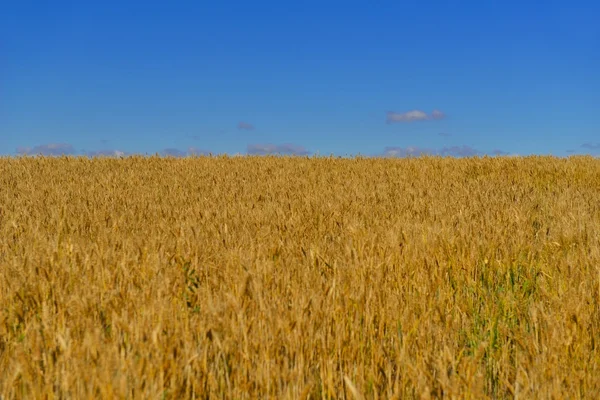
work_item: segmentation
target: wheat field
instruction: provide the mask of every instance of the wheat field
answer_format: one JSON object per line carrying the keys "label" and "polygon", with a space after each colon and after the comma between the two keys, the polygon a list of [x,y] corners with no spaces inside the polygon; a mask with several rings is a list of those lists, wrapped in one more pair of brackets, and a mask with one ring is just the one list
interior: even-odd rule
{"label": "wheat field", "polygon": [[600,390],[600,162],[594,157],[374,158],[296,157],[209,157],[169,158],[135,156],[122,158],[30,157],[0,158],[0,396],[4,398],[96,398],[169,399],[192,398],[273,399],[548,398],[595,398]]}

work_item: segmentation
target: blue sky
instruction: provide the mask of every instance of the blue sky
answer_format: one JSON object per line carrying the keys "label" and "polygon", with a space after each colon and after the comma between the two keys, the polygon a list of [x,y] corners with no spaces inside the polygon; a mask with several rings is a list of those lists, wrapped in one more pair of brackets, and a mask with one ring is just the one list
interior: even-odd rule
{"label": "blue sky", "polygon": [[457,156],[483,154],[600,154],[600,3],[596,1],[547,2],[521,1],[381,1],[377,2],[335,1],[193,1],[18,1],[4,3],[0,17],[0,154],[186,154],[197,153],[262,154],[409,155],[423,152]]}

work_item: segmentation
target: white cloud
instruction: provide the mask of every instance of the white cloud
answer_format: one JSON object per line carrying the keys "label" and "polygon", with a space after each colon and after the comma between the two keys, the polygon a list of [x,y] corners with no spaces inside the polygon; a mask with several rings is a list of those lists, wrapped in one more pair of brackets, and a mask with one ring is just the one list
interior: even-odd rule
{"label": "white cloud", "polygon": [[425,112],[418,110],[414,110],[403,113],[389,112],[387,114],[387,123],[402,122],[409,122],[423,120],[427,120],[427,115]]}
{"label": "white cloud", "polygon": [[386,120],[388,124],[392,123],[421,121],[430,120],[439,120],[445,118],[445,114],[441,111],[436,109],[429,115],[425,112],[420,110],[413,110],[402,113],[393,112],[388,110]]}
{"label": "white cloud", "polygon": [[29,147],[18,147],[16,150],[17,153],[23,155],[46,155],[55,156],[75,154],[75,151],[72,145],[64,143],[51,143],[35,146],[33,148]]}
{"label": "white cloud", "polygon": [[456,146],[443,147],[438,153],[443,156],[466,157],[475,156],[480,154],[481,152],[471,147],[466,145]]}
{"label": "white cloud", "polygon": [[[461,146],[447,146],[440,149],[425,148],[416,146],[400,147],[385,147],[383,154],[384,157],[416,157],[424,155],[452,156],[455,157],[469,157],[482,154],[483,153],[467,145],[463,145]],[[494,153],[501,152],[501,150],[495,150]]]}
{"label": "white cloud", "polygon": [[100,156],[111,157],[118,157],[125,156],[125,152],[118,150],[98,150],[96,151],[89,151],[85,153],[88,157],[96,157]]}
{"label": "white cloud", "polygon": [[385,147],[383,155],[386,157],[416,157],[422,155],[430,155],[435,153],[432,149],[424,148],[413,146],[409,146],[407,147]]}
{"label": "white cloud", "polygon": [[445,114],[441,111],[436,109],[437,110],[433,110],[431,114],[431,118],[435,120],[439,120],[445,118]]}

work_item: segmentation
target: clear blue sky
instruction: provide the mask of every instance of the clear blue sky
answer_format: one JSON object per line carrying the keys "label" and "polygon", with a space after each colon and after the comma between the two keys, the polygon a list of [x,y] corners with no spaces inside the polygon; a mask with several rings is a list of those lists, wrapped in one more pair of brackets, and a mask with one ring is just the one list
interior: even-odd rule
{"label": "clear blue sky", "polygon": [[4,3],[0,15],[0,154],[52,153],[93,154],[149,153],[182,154],[205,151],[234,154],[279,152],[299,154],[344,155],[403,155],[424,152],[452,155],[491,154],[600,154],[600,1],[376,1],[237,1],[38,1],[19,0]]}

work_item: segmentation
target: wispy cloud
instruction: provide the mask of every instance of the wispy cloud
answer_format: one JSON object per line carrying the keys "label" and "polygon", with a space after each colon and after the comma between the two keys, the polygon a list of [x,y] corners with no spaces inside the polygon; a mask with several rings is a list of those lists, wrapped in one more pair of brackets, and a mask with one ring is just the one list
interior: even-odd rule
{"label": "wispy cloud", "polygon": [[401,147],[390,146],[385,148],[383,154],[386,157],[414,157],[424,155],[431,155],[435,153],[432,149],[415,146]]}
{"label": "wispy cloud", "polygon": [[456,146],[444,147],[440,150],[439,154],[443,156],[466,157],[475,156],[481,154],[478,150],[466,145]]}
{"label": "wispy cloud", "polygon": [[243,130],[253,130],[255,129],[254,125],[246,122],[239,122],[238,125],[238,129]]}
{"label": "wispy cloud", "polygon": [[431,116],[430,114],[431,119],[438,120],[444,119],[447,116],[441,111],[436,109],[432,111]]}
{"label": "wispy cloud", "polygon": [[98,150],[94,151],[89,151],[85,152],[85,155],[89,157],[118,157],[126,155],[126,153],[122,151],[118,150]]}
{"label": "wispy cloud", "polygon": [[247,153],[251,155],[263,155],[274,154],[297,155],[309,155],[311,152],[306,149],[302,146],[290,144],[282,144],[278,145],[270,144],[251,144],[247,146]]}
{"label": "wispy cloud", "polygon": [[166,157],[177,157],[179,158],[189,156],[200,156],[212,154],[209,151],[195,147],[189,147],[186,151],[175,148],[167,148],[162,150],[160,154]]}
{"label": "wispy cloud", "polygon": [[592,150],[600,150],[600,143],[594,143],[589,142],[582,144],[581,147],[584,148]]}
{"label": "wispy cloud", "polygon": [[[447,146],[440,149],[425,148],[416,146],[400,147],[389,146],[384,148],[383,157],[415,157],[427,155],[452,156],[453,157],[470,157],[484,154],[484,153],[466,145],[460,146]],[[494,155],[497,152],[501,152],[501,150],[494,150]],[[504,154],[508,153],[502,152]]]}
{"label": "wispy cloud", "polygon": [[386,121],[388,124],[395,123],[404,123],[417,121],[434,120],[440,120],[445,118],[446,116],[442,111],[435,109],[429,114],[421,110],[413,110],[401,113],[390,111],[387,112]]}
{"label": "wispy cloud", "polygon": [[399,113],[390,111],[387,114],[386,123],[406,122],[410,122],[428,119],[428,115],[424,112],[419,110],[414,110],[403,113]]}
{"label": "wispy cloud", "polygon": [[51,156],[70,155],[75,153],[75,150],[72,145],[64,143],[51,143],[47,144],[38,145],[33,147],[18,147],[16,150],[17,153],[23,155],[46,155]]}
{"label": "wispy cloud", "polygon": [[[189,147],[187,151],[176,148],[166,148],[161,151],[157,153],[164,157],[174,157],[199,156],[212,154],[209,151],[195,147]],[[117,157],[130,155],[135,153],[129,153],[118,150],[96,150],[94,151],[84,151],[83,154],[89,157]]]}
{"label": "wispy cloud", "polygon": [[491,153],[497,156],[509,155],[509,153],[505,151],[498,149],[494,149]]}
{"label": "wispy cloud", "polygon": [[441,132],[437,134],[439,135],[439,136],[447,138],[447,137],[451,137],[453,135],[450,133],[445,132]]}

